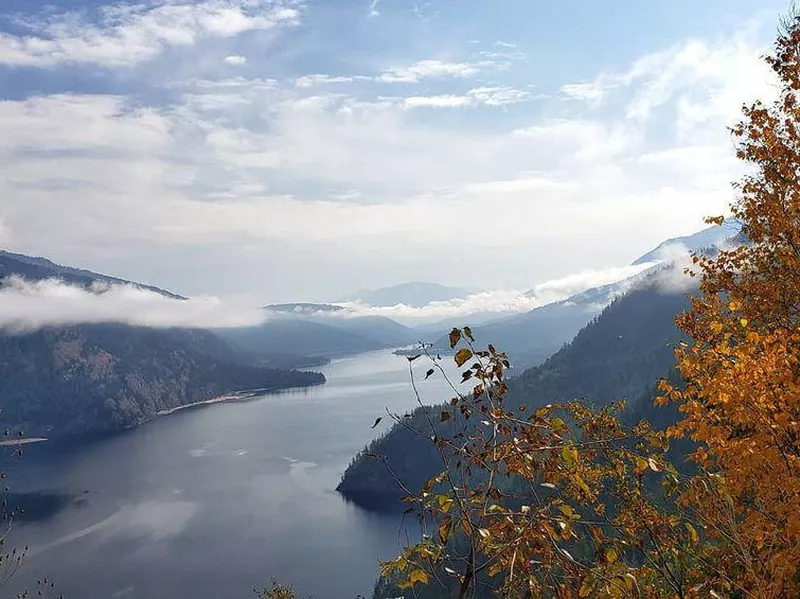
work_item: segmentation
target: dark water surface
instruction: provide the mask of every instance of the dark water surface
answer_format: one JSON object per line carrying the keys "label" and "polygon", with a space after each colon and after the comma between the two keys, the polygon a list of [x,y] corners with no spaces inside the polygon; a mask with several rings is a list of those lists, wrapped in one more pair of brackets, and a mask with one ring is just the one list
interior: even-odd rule
{"label": "dark water surface", "polygon": [[[329,382],[321,387],[269,395],[246,402],[220,404],[183,411],[121,434],[101,439],[31,445],[11,468],[9,480],[15,491],[38,491],[69,500],[45,500],[38,521],[17,523],[11,532],[11,544],[30,544],[30,555],[22,569],[0,595],[10,595],[46,575],[68,599],[121,598],[253,598],[252,588],[266,584],[271,576],[295,585],[302,596],[311,595],[316,599],[350,599],[359,593],[370,596],[379,561],[396,555],[407,535],[398,517],[368,513],[344,501],[334,490],[352,455],[387,426],[386,420],[373,431],[370,427],[385,407],[402,412],[415,406],[406,359],[387,352],[377,352],[337,361],[323,369]],[[442,401],[450,396],[443,381],[434,378],[419,385],[426,401]],[[422,375],[428,367],[421,358],[415,368]]]}

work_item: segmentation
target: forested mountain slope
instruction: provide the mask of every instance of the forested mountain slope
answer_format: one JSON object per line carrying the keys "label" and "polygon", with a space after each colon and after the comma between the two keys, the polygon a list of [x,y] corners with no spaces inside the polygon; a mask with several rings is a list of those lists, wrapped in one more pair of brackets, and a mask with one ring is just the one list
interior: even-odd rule
{"label": "forested mountain slope", "polygon": [[[597,404],[604,404],[617,399],[626,399],[637,412],[658,410],[649,403],[657,379],[670,375],[673,362],[673,344],[681,338],[673,320],[688,304],[684,293],[662,291],[652,278],[642,286],[615,300],[566,346],[541,365],[525,372],[511,380],[508,405],[540,406],[548,403],[583,398]],[[343,495],[364,506],[379,509],[394,507],[401,491],[384,463],[365,454],[383,455],[394,474],[411,489],[418,489],[425,480],[439,470],[441,460],[429,440],[420,438],[405,427],[395,425],[386,435],[372,443],[347,469],[338,488]],[[407,422],[411,427],[429,433],[424,413],[419,408]],[[446,436],[462,424],[455,419],[438,425]],[[494,340],[478,337],[478,345],[486,345]],[[433,407],[431,412],[437,416],[440,409]],[[419,385],[424,397],[424,382]]]}
{"label": "forested mountain slope", "polygon": [[[0,404],[3,426],[33,436],[52,436],[114,430],[137,425],[154,417],[160,412],[232,392],[259,389],[276,389],[324,383],[322,374],[258,366],[254,359],[235,353],[222,339],[207,330],[148,328],[114,324],[93,324],[42,328],[31,332],[13,332],[0,329]],[[96,283],[129,283],[119,279],[59,265],[44,259],[0,252],[0,289],[7,277],[14,276],[30,280],[54,278],[87,288]],[[181,297],[156,288],[140,286],[177,299]]]}

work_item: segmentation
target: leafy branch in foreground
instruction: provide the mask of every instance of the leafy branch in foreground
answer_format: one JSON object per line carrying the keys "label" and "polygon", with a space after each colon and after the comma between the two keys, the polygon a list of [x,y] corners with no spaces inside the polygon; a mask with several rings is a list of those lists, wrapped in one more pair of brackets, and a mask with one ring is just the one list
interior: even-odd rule
{"label": "leafy branch in foreground", "polygon": [[779,98],[770,106],[759,102],[744,108],[744,120],[731,130],[737,143],[737,156],[751,167],[736,188],[739,196],[731,208],[749,242],[713,255],[695,257],[700,277],[700,293],[677,323],[693,340],[676,351],[679,371],[687,383],[684,389],[663,384],[663,401],[677,402],[683,418],[671,432],[676,437],[689,437],[699,445],[692,458],[706,475],[694,479],[683,501],[692,505],[713,542],[706,553],[708,579],[746,596],[767,597],[800,596],[800,327],[800,103],[800,15],[791,16],[778,38],[774,55],[766,59],[780,82]]}
{"label": "leafy branch in foreground", "polygon": [[[780,82],[779,97],[771,106],[758,102],[744,108],[744,120],[732,130],[739,158],[749,165],[730,210],[743,227],[737,246],[694,257],[701,289],[677,324],[690,339],[675,351],[681,383],[661,382],[658,404],[676,403],[681,417],[667,432],[656,432],[646,423],[626,428],[618,418],[619,407],[595,409],[580,403],[549,405],[530,414],[504,409],[506,357],[491,347],[477,352],[470,329],[453,330],[450,340],[458,367],[465,367],[462,380],[476,383],[470,394],[457,393],[440,422],[458,422],[459,429],[438,426],[428,409],[428,430],[413,431],[431,438],[442,459],[443,471],[407,497],[427,534],[395,560],[385,563],[382,575],[414,589],[438,581],[460,599],[491,589],[506,597],[800,597],[800,101],[800,15],[791,15],[767,61]],[[694,474],[681,477],[664,458],[671,438],[691,438]],[[708,221],[722,224],[722,216]]]}
{"label": "leafy branch in foreground", "polygon": [[[401,589],[438,581],[454,588],[457,598],[472,596],[480,586],[489,586],[505,597],[586,597],[592,595],[684,596],[693,553],[699,537],[687,514],[676,506],[666,511],[659,501],[680,487],[679,475],[664,457],[669,446],[666,434],[652,430],[647,423],[625,428],[618,418],[622,404],[595,410],[578,402],[548,405],[528,415],[524,406],[512,411],[505,408],[507,357],[490,345],[487,350],[477,350],[469,327],[451,332],[451,346],[458,349],[453,360],[463,369],[462,382],[473,382],[470,392],[458,392],[438,418],[428,411],[427,430],[414,431],[433,439],[445,468],[425,483],[419,493],[406,496],[424,529],[422,540],[382,567],[381,576],[398,580]],[[459,422],[445,436],[442,422]],[[444,373],[437,359],[427,354],[434,367]]]}

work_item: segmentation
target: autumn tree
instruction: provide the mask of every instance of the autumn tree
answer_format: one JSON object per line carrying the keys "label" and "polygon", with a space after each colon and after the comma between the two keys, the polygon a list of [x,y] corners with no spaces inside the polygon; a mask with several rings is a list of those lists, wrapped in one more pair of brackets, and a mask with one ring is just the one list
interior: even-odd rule
{"label": "autumn tree", "polygon": [[730,210],[740,223],[746,243],[711,255],[695,257],[701,293],[693,299],[691,310],[679,318],[678,325],[692,340],[677,351],[678,368],[686,383],[685,389],[664,386],[665,398],[679,403],[684,419],[671,431],[674,436],[688,436],[700,445],[692,457],[703,470],[683,499],[694,506],[712,542],[707,555],[709,584],[748,596],[763,597],[800,596],[800,360],[800,104],[800,16],[789,18],[776,42],[774,54],[766,59],[780,82],[780,97],[770,105],[758,102],[744,108],[744,119],[731,130],[737,142],[737,156],[752,168],[736,186],[737,197]]}
{"label": "autumn tree", "polygon": [[[620,404],[594,409],[578,402],[547,405],[535,410],[505,406],[507,357],[490,345],[487,349],[477,349],[469,327],[451,332],[451,345],[458,350],[453,359],[463,369],[462,383],[472,382],[468,393],[453,383],[454,396],[447,408],[434,414],[429,408],[426,428],[413,431],[432,440],[440,452],[443,472],[427,481],[419,493],[408,491],[409,512],[416,513],[425,533],[420,542],[383,566],[382,576],[398,580],[400,588],[437,583],[450,588],[452,596],[461,599],[485,594],[490,588],[504,597],[687,597],[698,533],[679,508],[666,509],[659,499],[676,491],[681,483],[677,471],[664,459],[669,444],[665,433],[652,430],[646,422],[626,428],[619,418]],[[423,349],[419,357],[425,356],[433,364],[426,376],[447,376],[440,359]],[[399,426],[410,426],[403,417],[396,417]]]}
{"label": "autumn tree", "polygon": [[[438,414],[427,408],[427,427],[414,432],[433,441],[442,459],[442,472],[406,498],[425,531],[420,542],[384,566],[382,574],[410,587],[441,583],[456,597],[476,596],[482,584],[504,597],[800,597],[800,104],[800,17],[790,17],[779,34],[773,55],[766,59],[780,83],[778,100],[768,105],[759,101],[743,109],[743,121],[732,129],[738,156],[751,168],[736,186],[731,212],[742,225],[742,235],[729,247],[696,256],[690,274],[699,278],[699,291],[677,323],[690,340],[675,350],[681,383],[662,382],[659,403],[676,402],[682,416],[666,433],[652,430],[646,423],[625,427],[615,406],[595,409],[581,403],[546,406],[530,413],[505,406],[507,358],[492,347],[477,350],[470,329],[455,329],[450,336],[457,364],[464,369],[462,382],[475,384],[469,393],[455,391],[450,407]],[[690,438],[693,474],[681,476],[664,458],[671,438]],[[434,365],[428,374],[446,375],[437,358],[424,352]],[[409,426],[399,415],[398,426]]]}

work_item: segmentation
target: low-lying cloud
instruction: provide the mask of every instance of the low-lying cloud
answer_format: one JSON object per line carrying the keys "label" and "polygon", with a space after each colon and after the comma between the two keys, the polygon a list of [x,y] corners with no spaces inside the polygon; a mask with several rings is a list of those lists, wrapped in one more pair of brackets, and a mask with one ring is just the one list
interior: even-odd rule
{"label": "low-lying cloud", "polygon": [[[170,297],[130,284],[113,284],[97,282],[88,287],[70,284],[58,279],[32,281],[13,275],[0,284],[0,331],[24,333],[48,327],[84,324],[115,323],[155,328],[235,328],[261,325],[270,315],[260,307],[222,300],[215,297],[199,297],[182,300]],[[400,304],[393,306],[373,306],[355,302],[338,304],[344,309],[336,311],[304,312],[302,316],[333,319],[369,316],[383,316],[408,324],[431,322],[480,314],[511,314],[524,312],[571,297],[587,290],[617,283],[618,288],[609,290],[608,299],[625,292],[643,275],[661,263],[672,265],[658,275],[659,285],[666,291],[674,292],[690,288],[693,281],[682,272],[690,263],[686,248],[671,248],[665,259],[636,265],[587,271],[544,282],[527,291],[512,289],[486,291],[447,301],[435,301],[421,307]]]}
{"label": "low-lying cloud", "polygon": [[28,332],[47,327],[97,323],[114,323],[157,328],[226,328],[258,325],[265,320],[264,310],[231,305],[213,297],[201,297],[184,300],[176,299],[132,285],[95,283],[89,288],[69,284],[57,279],[31,281],[12,275],[0,287],[0,330],[15,332]]}
{"label": "low-lying cloud", "polygon": [[547,281],[536,286],[525,295],[537,299],[543,304],[561,300],[590,289],[615,283],[635,276],[650,269],[664,260],[659,260],[635,265],[588,270],[561,278]]}
{"label": "low-lying cloud", "polygon": [[[442,320],[483,313],[513,314],[528,311],[572,296],[587,290],[628,280],[656,266],[660,262],[649,262],[643,264],[596,270],[588,270],[565,277],[544,282],[527,291],[510,289],[483,292],[452,300],[432,302],[422,307],[414,307],[403,304],[389,307],[378,307],[355,303],[342,304],[347,310],[335,313],[332,317],[384,316],[408,323]],[[624,292],[628,287],[623,287],[620,292]]]}

